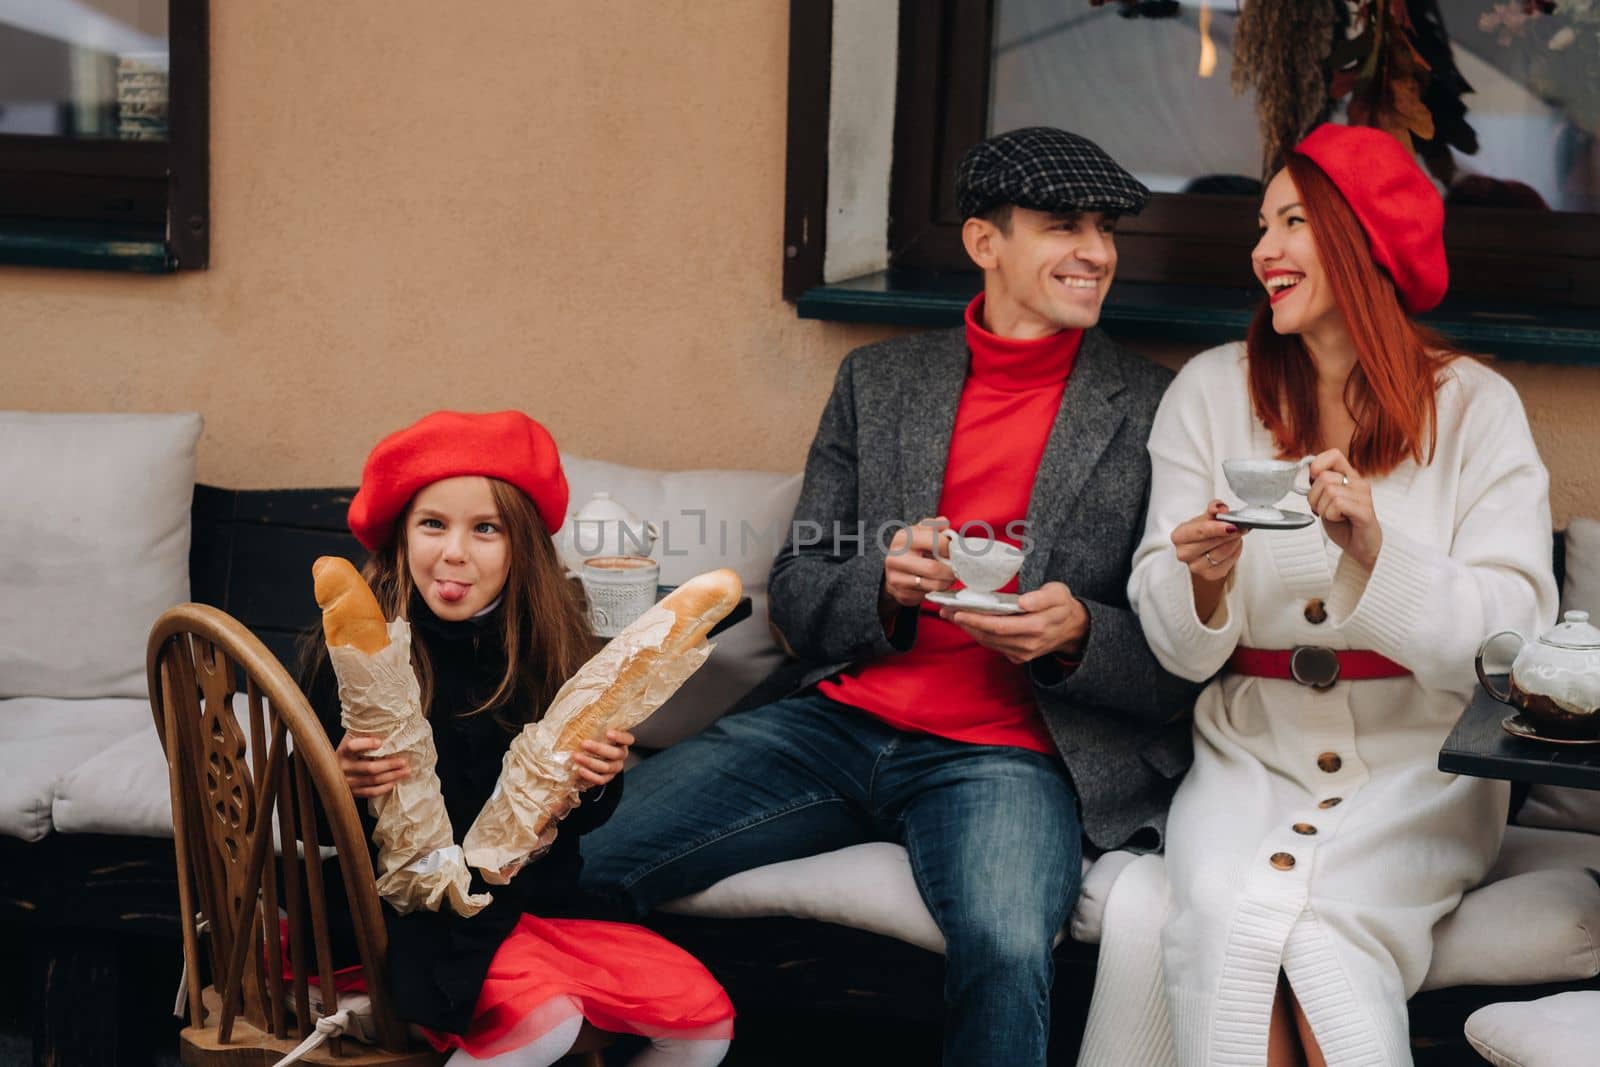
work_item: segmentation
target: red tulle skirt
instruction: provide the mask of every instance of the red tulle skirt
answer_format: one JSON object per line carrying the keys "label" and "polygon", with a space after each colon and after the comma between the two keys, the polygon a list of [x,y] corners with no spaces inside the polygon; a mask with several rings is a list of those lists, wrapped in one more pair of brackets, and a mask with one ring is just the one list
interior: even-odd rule
{"label": "red tulle skirt", "polygon": [[481,1059],[526,1045],[571,1016],[575,1008],[599,1030],[681,1039],[732,1038],[734,1011],[726,992],[698,960],[661,936],[636,925],[591,920],[545,919],[525,914],[492,959],[468,1031],[464,1036],[423,1031],[437,1050],[461,1047]]}
{"label": "red tulle skirt", "polygon": [[[724,989],[697,959],[661,936],[636,925],[593,920],[546,919],[524,914],[493,956],[466,1034],[456,1035],[419,1028],[437,1051],[461,1047],[477,1058],[488,1058],[529,1044],[578,1012],[600,1030],[688,1040],[732,1038],[734,1009]],[[365,991],[359,966],[336,971],[335,984],[340,993]]]}

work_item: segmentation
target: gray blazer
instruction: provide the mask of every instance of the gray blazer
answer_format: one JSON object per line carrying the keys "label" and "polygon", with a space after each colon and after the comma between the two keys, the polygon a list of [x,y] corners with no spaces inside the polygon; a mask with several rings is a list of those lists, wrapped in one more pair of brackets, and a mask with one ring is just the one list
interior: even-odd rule
{"label": "gray blazer", "polygon": [[[1119,348],[1097,329],[1083,340],[1039,466],[1026,517],[1032,545],[1019,577],[1022,592],[1061,580],[1088,609],[1092,629],[1079,667],[1068,675],[1047,656],[1027,667],[1047,727],[1077,790],[1086,836],[1097,847],[1159,848],[1170,796],[1192,757],[1188,711],[1198,687],[1163,671],[1149,649],[1125,595],[1131,557],[1142,532],[1150,475],[1146,438],[1171,373]],[[809,454],[794,524],[770,572],[770,618],[799,660],[782,690],[799,691],[856,663],[896,654],[912,647],[919,611],[904,609],[887,637],[877,608],[888,535],[875,536],[884,526],[937,514],[949,446],[969,361],[963,328],[890,340],[855,350],[843,362]]]}

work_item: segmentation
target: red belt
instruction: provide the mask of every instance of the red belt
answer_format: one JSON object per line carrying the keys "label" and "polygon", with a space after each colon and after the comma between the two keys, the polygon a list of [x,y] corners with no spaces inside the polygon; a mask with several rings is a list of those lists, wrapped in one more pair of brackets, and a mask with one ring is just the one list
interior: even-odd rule
{"label": "red belt", "polygon": [[1411,675],[1410,670],[1380,654],[1369,650],[1337,650],[1319,646],[1300,646],[1287,650],[1256,649],[1241,646],[1236,648],[1227,663],[1227,670],[1249,676],[1293,681],[1316,688],[1325,688],[1341,680],[1350,681],[1392,678]]}

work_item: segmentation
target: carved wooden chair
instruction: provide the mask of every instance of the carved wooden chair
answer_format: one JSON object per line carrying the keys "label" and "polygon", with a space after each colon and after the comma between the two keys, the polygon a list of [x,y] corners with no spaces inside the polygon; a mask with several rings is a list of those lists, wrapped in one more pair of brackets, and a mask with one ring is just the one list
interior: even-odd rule
{"label": "carved wooden chair", "polygon": [[[162,614],[151,631],[147,653],[149,688],[156,727],[166,753],[174,823],[189,1022],[180,1035],[180,1060],[191,1067],[269,1067],[318,1030],[332,1031],[337,998],[329,995],[314,1015],[308,976],[316,975],[321,990],[335,989],[324,881],[323,846],[332,846],[345,888],[376,1046],[330,1034],[325,1044],[304,1054],[304,1062],[372,1067],[434,1067],[445,1058],[409,1035],[406,1025],[396,1017],[383,974],[386,935],[365,836],[331,744],[300,690],[276,658],[243,625],[215,607],[185,603]],[[588,1062],[596,1065],[607,1035],[587,1029],[574,1053],[591,1052]],[[287,915],[287,956],[292,976],[286,979],[279,945],[280,911]],[[332,840],[321,840],[313,797],[325,813]],[[235,713],[235,697],[243,683],[244,723]],[[280,874],[274,861],[274,829],[283,854]],[[200,974],[209,972],[213,982],[202,990]]]}

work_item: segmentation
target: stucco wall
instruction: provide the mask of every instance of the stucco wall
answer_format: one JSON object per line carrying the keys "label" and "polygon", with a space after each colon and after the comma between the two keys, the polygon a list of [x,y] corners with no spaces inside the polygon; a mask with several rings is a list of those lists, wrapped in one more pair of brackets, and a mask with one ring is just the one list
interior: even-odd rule
{"label": "stucco wall", "polygon": [[200,410],[206,417],[199,476],[218,485],[261,487],[351,484],[376,438],[431,409],[521,407],[548,423],[565,447],[634,465],[798,467],[841,354],[886,331],[801,322],[780,298],[786,107],[787,5],[773,0],[663,0],[595,5],[483,0],[468,15],[435,0],[279,0],[273,3],[213,3],[213,265],[209,271],[157,278],[0,267],[0,341],[8,366],[1,405],[36,410]]}
{"label": "stucco wall", "polygon": [[[376,437],[436,407],[522,407],[548,423],[566,448],[642,466],[799,467],[837,363],[848,349],[894,331],[803,322],[780,300],[788,6],[775,0],[655,0],[605,5],[479,0],[469,16],[435,0],[279,0],[269,3],[213,3],[213,268],[161,279],[0,267],[0,346],[6,370],[0,405],[33,410],[200,410],[206,417],[199,476],[210,483],[248,488],[351,484]],[[1600,370],[1511,365],[1557,483],[1557,514],[1600,513],[1600,478],[1591,458],[1599,445]]]}

